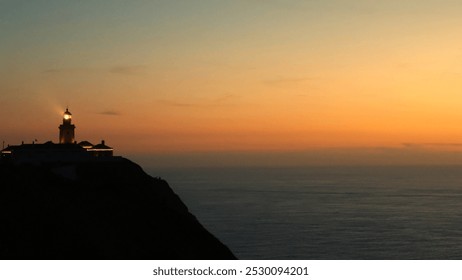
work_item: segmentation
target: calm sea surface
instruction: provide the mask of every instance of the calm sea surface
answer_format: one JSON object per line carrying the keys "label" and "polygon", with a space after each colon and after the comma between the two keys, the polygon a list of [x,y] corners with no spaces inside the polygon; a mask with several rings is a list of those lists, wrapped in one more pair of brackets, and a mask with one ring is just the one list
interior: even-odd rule
{"label": "calm sea surface", "polygon": [[320,167],[288,168],[208,168],[174,169],[147,169],[148,173],[165,179],[203,225],[229,247],[240,259],[462,259],[462,166],[445,166],[431,167],[420,166],[416,167]]}

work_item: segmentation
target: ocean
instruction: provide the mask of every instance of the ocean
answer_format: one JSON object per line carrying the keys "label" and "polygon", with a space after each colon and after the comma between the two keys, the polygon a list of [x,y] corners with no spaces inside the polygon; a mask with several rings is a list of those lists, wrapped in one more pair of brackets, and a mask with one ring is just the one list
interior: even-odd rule
{"label": "ocean", "polygon": [[231,249],[239,259],[317,259],[322,260],[343,259],[462,259],[462,166],[375,166],[371,167],[291,167],[277,168],[263,167],[229,168],[184,168],[146,169],[152,176],[159,176],[168,181],[170,185],[204,226]]}

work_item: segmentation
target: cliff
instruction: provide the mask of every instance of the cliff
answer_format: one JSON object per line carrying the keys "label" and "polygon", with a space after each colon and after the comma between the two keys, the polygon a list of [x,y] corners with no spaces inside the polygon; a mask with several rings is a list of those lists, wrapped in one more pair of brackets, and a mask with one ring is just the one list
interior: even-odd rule
{"label": "cliff", "polygon": [[235,258],[229,249],[200,225],[196,219],[164,180],[147,175],[140,167],[127,159],[119,158],[118,160],[106,161],[95,160],[77,163],[40,165],[17,165],[0,163],[0,259],[231,259]]}

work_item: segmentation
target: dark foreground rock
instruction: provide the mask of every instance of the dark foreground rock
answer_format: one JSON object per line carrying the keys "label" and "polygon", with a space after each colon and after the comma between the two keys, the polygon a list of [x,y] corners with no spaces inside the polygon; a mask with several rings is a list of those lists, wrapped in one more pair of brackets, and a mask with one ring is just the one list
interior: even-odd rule
{"label": "dark foreground rock", "polygon": [[202,227],[164,180],[150,177],[137,165],[125,159],[111,161],[93,161],[81,163],[40,166],[27,165],[19,166],[0,163],[0,259],[231,259],[235,258],[229,249]]}

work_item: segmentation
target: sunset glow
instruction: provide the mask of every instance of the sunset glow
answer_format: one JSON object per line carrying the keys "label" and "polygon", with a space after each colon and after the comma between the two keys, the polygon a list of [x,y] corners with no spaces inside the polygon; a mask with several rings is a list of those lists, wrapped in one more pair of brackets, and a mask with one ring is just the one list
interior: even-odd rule
{"label": "sunset glow", "polygon": [[462,40],[460,34],[462,2],[452,1],[295,1],[100,1],[69,2],[51,1],[0,1],[0,136],[7,143],[56,140],[57,126],[67,105],[73,114],[77,140],[87,139],[98,142],[93,135],[101,135],[121,154],[229,153],[237,152],[284,153],[346,149],[367,151],[381,149],[423,151],[430,153],[458,153],[462,142]]}

